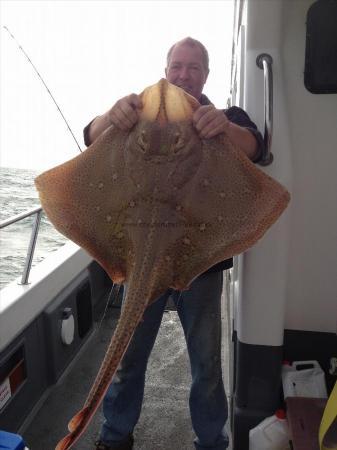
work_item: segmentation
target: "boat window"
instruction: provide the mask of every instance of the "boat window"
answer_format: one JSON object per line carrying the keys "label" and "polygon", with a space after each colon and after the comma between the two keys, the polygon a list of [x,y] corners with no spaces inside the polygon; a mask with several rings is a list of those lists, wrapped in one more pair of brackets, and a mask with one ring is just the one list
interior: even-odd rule
{"label": "boat window", "polygon": [[311,93],[320,94],[337,93],[337,0],[317,0],[309,9],[307,15],[305,66],[304,82],[305,86]]}

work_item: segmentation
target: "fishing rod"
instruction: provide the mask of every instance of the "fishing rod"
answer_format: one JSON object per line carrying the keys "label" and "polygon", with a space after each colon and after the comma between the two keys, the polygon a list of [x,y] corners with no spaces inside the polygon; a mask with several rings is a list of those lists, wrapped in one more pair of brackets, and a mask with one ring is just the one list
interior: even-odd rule
{"label": "fishing rod", "polygon": [[78,149],[82,152],[82,150],[69,124],[61,110],[50,90],[44,80],[35,66],[23,48],[16,39],[7,26],[3,26],[4,29],[8,32],[10,36],[14,41],[17,45],[19,49],[24,55],[33,68],[36,73],[45,87],[48,93],[52,99],[67,126],[68,129],[77,145]]}
{"label": "fishing rod", "polygon": [[[57,108],[67,126],[68,129],[77,145],[78,149],[82,152],[82,150],[69,124],[61,110],[50,90],[44,80],[35,66],[23,48],[18,42],[14,36],[10,31],[6,25],[2,27],[8,32],[10,36],[15,42],[35,71],[42,82]],[[108,297],[105,308],[104,312],[99,324],[98,329],[100,328],[106,315],[107,309],[109,305],[114,289],[114,283]],[[117,292],[115,295],[115,299],[117,298],[119,294],[120,286],[118,286]],[[112,302],[114,301],[113,298]]]}

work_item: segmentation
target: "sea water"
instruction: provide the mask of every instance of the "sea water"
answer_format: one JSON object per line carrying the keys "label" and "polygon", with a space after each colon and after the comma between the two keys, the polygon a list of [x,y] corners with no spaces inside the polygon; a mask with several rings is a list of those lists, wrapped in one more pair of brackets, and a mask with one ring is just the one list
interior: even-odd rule
{"label": "sea water", "polygon": [[[27,211],[40,205],[37,191],[34,184],[34,179],[40,172],[31,170],[0,167],[0,220],[1,222],[13,216]],[[21,277],[29,244],[32,227],[35,216],[31,216],[0,230],[0,289],[18,277]],[[41,219],[40,228],[37,241],[32,265],[34,266],[66,242],[66,238],[56,231],[44,214]]]}

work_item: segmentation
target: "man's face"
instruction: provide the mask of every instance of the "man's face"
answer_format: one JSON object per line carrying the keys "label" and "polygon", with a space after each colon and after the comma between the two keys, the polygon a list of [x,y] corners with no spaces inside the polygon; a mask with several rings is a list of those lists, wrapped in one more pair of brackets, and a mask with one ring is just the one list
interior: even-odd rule
{"label": "man's face", "polygon": [[185,43],[180,45],[176,45],[172,51],[168,66],[165,70],[167,80],[173,84],[185,90],[185,91],[199,100],[208,75],[208,70],[204,67],[202,59],[202,53],[199,47],[186,45]]}

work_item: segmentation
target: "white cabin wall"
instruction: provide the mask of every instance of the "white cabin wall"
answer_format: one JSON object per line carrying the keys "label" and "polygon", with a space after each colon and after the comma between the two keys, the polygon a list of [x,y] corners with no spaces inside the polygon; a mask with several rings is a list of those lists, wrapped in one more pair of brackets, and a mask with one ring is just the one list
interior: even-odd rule
{"label": "white cabin wall", "polygon": [[238,285],[236,303],[236,326],[239,340],[245,343],[261,345],[283,345],[283,329],[333,332],[337,330],[337,95],[315,95],[308,92],[304,86],[305,34],[306,13],[313,0],[249,0],[246,4],[247,21],[245,25],[246,42],[244,72],[244,94],[240,99],[240,106],[244,107],[259,127],[263,131],[263,71],[256,66],[256,56],[261,53],[269,53],[273,59],[274,95],[274,125],[272,147],[274,158],[273,164],[262,169],[287,187],[291,194],[291,203],[287,210],[257,245],[240,257],[239,272],[235,280]]}
{"label": "white cabin wall", "polygon": [[337,332],[337,94],[311,94],[303,84],[305,57],[306,17],[308,8],[314,2],[305,0],[284,2],[284,39],[283,54],[285,81],[285,95],[289,117],[289,125],[292,147],[291,160],[294,174],[292,191],[290,249],[288,270],[286,318],[285,328],[315,331]]}
{"label": "white cabin wall", "polygon": [[[237,317],[236,324],[239,340],[248,344],[282,346],[283,336],[287,281],[289,218],[289,211],[286,211],[257,245],[240,257],[239,272],[239,294],[237,304]],[[241,100],[241,104],[257,124],[260,130],[264,130],[263,117],[264,104],[263,83],[263,71],[256,66],[256,57],[261,53],[269,53],[273,59],[274,97],[274,126],[272,148],[274,159],[273,164],[261,169],[279,181],[291,191],[292,176],[291,159],[291,145],[289,135],[288,116],[283,96],[283,67],[281,51],[282,35],[282,3],[278,1],[258,1],[254,0],[246,3],[247,12],[245,61],[244,70],[244,94]]]}

